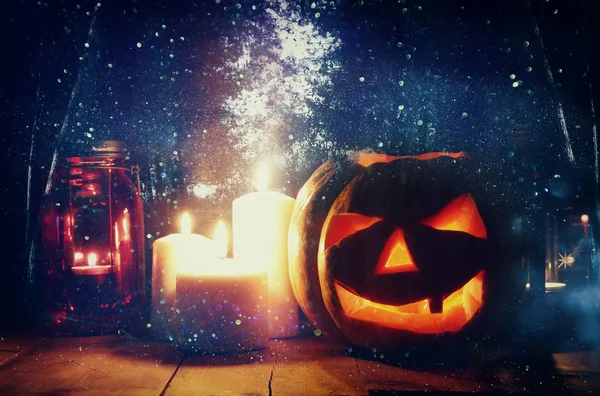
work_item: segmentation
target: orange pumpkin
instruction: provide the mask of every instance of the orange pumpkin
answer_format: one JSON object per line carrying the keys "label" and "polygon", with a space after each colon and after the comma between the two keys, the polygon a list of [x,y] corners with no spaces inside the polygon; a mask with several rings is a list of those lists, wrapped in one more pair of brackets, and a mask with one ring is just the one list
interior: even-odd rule
{"label": "orange pumpkin", "polygon": [[487,271],[494,259],[494,251],[488,237],[488,230],[473,191],[473,178],[468,176],[469,169],[464,166],[464,153],[429,153],[418,156],[393,157],[380,154],[361,154],[355,161],[347,163],[328,162],[317,170],[299,193],[290,229],[290,276],[295,294],[302,309],[313,325],[328,334],[341,333],[354,344],[372,347],[388,347],[398,345],[408,335],[427,336],[458,332],[466,328],[485,306]]}

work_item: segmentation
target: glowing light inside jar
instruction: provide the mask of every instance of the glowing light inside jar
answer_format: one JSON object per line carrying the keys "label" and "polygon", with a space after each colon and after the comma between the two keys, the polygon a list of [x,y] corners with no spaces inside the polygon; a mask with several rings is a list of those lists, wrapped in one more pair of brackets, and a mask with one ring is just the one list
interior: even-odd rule
{"label": "glowing light inside jar", "polygon": [[97,264],[98,259],[98,255],[94,253],[90,253],[88,256],[88,265],[91,267],[95,267]]}

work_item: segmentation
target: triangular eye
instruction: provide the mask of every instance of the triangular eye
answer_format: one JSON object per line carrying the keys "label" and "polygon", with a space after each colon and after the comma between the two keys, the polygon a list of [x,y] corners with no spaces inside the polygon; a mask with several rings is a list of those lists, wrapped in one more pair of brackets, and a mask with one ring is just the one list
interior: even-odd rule
{"label": "triangular eye", "polygon": [[343,213],[345,214],[334,215],[331,217],[327,228],[325,240],[325,250],[349,236],[363,229],[365,229],[382,220],[381,218],[364,216],[359,214],[349,213]]}
{"label": "triangular eye", "polygon": [[396,229],[388,240],[381,254],[375,270],[375,275],[405,272],[416,272],[418,270],[413,261],[404,238],[404,232],[400,229]]}
{"label": "triangular eye", "polygon": [[467,233],[478,238],[487,239],[487,231],[478,211],[476,204],[472,196],[468,193],[460,196],[454,199],[448,204],[437,214],[427,218],[420,223],[439,230],[454,231],[459,231]]}

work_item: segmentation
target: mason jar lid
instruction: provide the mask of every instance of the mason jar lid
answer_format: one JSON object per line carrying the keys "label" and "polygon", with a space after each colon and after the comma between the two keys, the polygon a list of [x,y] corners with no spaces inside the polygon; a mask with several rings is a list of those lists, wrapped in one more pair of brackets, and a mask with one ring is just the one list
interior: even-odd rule
{"label": "mason jar lid", "polygon": [[92,166],[109,167],[117,165],[125,165],[127,162],[127,150],[125,144],[122,142],[114,140],[107,140],[103,141],[99,141],[91,146],[85,147],[81,147],[79,151],[71,155],[63,158],[64,164],[68,167],[74,166],[78,167],[85,166]]}
{"label": "mason jar lid", "polygon": [[125,143],[119,141],[113,140],[107,140],[105,141],[99,141],[96,145],[92,146],[90,154],[92,155],[96,154],[114,156],[125,156],[127,151]]}

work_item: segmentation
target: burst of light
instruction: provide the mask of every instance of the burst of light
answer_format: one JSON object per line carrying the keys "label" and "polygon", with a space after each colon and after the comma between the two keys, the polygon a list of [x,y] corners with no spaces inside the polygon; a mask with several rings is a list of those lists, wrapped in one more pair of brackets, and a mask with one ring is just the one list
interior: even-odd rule
{"label": "burst of light", "polygon": [[581,215],[581,219],[580,217],[582,223],[588,223],[589,221],[589,216],[586,214]]}
{"label": "burst of light", "polygon": [[572,253],[567,254],[565,251],[564,255],[559,253],[559,258],[558,262],[559,262],[558,268],[565,267],[572,267],[575,261],[575,258]]}
{"label": "burst of light", "polygon": [[79,252],[76,252],[74,255],[75,260],[82,260],[84,256],[83,253]]}

